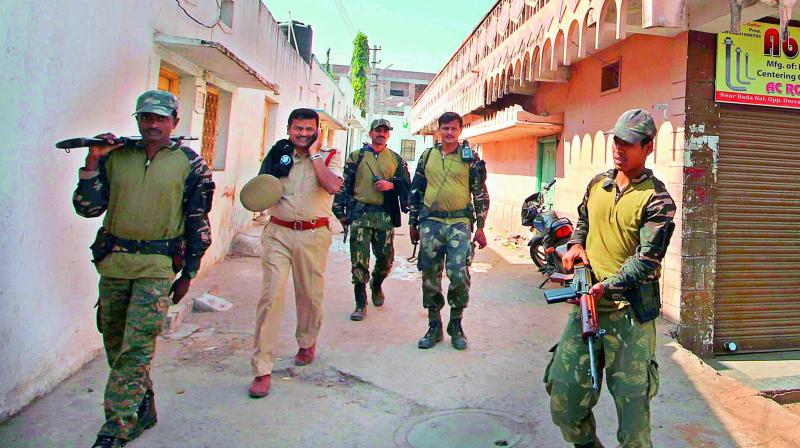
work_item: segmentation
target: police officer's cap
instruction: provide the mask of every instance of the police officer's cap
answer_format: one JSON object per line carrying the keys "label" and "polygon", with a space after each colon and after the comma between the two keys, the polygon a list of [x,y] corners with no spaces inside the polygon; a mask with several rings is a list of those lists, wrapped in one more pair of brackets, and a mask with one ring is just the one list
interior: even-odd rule
{"label": "police officer's cap", "polygon": [[245,184],[240,193],[240,200],[242,204],[248,211],[259,212],[266,210],[276,204],[280,199],[282,195],[282,185],[279,179],[271,175],[263,174],[254,178]]}

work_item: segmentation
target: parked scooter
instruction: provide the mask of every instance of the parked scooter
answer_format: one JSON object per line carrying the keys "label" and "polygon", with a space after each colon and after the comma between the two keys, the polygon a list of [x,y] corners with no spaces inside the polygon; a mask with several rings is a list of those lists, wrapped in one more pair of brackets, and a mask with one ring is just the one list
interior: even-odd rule
{"label": "parked scooter", "polygon": [[550,210],[544,202],[545,195],[555,183],[555,179],[543,187],[541,191],[526,198],[523,204],[521,213],[522,225],[531,227],[533,234],[528,244],[531,258],[540,271],[549,277],[541,284],[540,288],[553,277],[560,277],[556,281],[566,274],[562,266],[561,258],[566,251],[566,245],[573,233],[573,226],[569,219],[558,216],[554,211]]}

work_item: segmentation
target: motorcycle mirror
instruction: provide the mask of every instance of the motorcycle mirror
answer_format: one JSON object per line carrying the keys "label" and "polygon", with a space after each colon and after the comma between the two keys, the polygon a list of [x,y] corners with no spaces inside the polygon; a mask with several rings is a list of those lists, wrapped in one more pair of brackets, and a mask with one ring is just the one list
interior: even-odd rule
{"label": "motorcycle mirror", "polygon": [[543,189],[546,190],[548,190],[555,184],[556,180],[554,179],[548,183]]}

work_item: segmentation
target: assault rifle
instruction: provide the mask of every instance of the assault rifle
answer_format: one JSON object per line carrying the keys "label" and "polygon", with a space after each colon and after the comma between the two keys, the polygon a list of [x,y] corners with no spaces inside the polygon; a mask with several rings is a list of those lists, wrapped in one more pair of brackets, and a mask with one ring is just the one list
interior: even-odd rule
{"label": "assault rifle", "polygon": [[581,337],[588,345],[589,351],[590,373],[592,381],[592,390],[599,391],[599,379],[594,354],[594,343],[596,338],[604,334],[605,330],[599,328],[594,298],[589,292],[593,285],[591,268],[584,265],[576,265],[574,269],[574,275],[572,279],[565,282],[566,287],[543,291],[547,304],[561,303],[570,300],[579,299],[581,314]]}
{"label": "assault rifle", "polygon": [[[56,148],[65,150],[65,152],[69,153],[70,149],[94,146],[104,146],[109,145],[105,139],[97,138],[74,138],[61,141],[55,144]],[[142,136],[131,136],[129,137],[118,137],[114,139],[112,144],[120,144],[131,145],[135,144],[141,140]],[[175,142],[199,140],[196,137],[180,136],[173,136],[169,139]]]}

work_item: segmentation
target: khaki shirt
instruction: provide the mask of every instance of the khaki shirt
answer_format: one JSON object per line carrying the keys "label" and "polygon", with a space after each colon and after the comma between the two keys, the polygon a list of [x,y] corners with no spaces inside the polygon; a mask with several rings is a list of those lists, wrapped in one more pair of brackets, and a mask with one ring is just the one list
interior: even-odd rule
{"label": "khaki shirt", "polygon": [[[299,154],[295,151],[293,155],[293,165],[288,176],[280,178],[284,193],[278,203],[269,209],[269,214],[283,220],[290,221],[295,221],[299,220],[308,221],[320,218],[332,216],[332,208],[333,196],[323,189],[317,180],[312,163],[307,154]],[[327,167],[337,176],[341,178],[343,174],[343,164],[341,155],[338,151],[332,157]],[[323,161],[330,155],[331,149],[322,149]]]}
{"label": "khaki shirt", "polygon": [[[469,163],[461,160],[461,153],[459,149],[445,156],[439,148],[433,148],[425,166],[425,173],[427,180],[427,186],[424,197],[424,205],[434,211],[445,211],[449,212],[462,210],[469,206],[471,198],[469,183]],[[469,218],[428,218],[448,224],[452,224],[461,222],[470,224]]]}
{"label": "khaki shirt", "polygon": [[[377,154],[371,151],[365,151],[363,158],[358,167],[354,189],[354,199],[359,202],[372,205],[382,205],[384,197],[383,192],[375,191],[373,176],[376,176],[383,180],[392,179],[397,169],[397,160],[391,150],[386,148]],[[358,151],[351,153],[351,158],[354,164],[359,156]]]}

